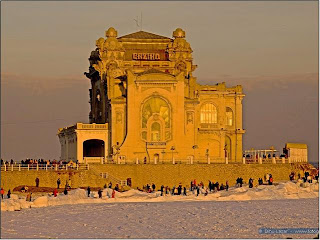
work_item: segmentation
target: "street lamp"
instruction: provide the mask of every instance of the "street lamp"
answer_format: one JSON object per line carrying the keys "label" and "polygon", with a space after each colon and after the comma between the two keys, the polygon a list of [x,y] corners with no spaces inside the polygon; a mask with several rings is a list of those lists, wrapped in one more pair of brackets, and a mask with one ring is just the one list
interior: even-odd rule
{"label": "street lamp", "polygon": [[194,153],[194,160],[195,158],[195,149],[198,149],[198,145],[194,145],[192,146]]}
{"label": "street lamp", "polygon": [[161,153],[162,153],[162,162],[164,162],[164,157],[165,151],[163,149]]}
{"label": "street lamp", "polygon": [[170,150],[172,151],[172,162],[173,160],[173,152],[175,149],[175,147],[173,145]]}

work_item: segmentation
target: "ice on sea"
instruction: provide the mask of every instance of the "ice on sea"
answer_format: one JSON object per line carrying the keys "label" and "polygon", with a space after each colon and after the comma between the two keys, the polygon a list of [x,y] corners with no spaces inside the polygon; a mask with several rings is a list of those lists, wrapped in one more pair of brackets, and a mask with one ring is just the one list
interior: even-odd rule
{"label": "ice on sea", "polygon": [[71,190],[68,194],[69,195],[59,194],[56,198],[51,195],[38,197],[31,202],[27,202],[24,197],[12,194],[10,199],[5,199],[1,201],[1,211],[18,211],[25,208],[35,208],[51,206],[72,204],[95,203],[133,202],[156,202],[189,201],[238,201],[261,200],[295,199],[310,198],[315,198],[319,197],[319,183],[304,183],[284,182],[277,185],[260,185],[253,188],[249,188],[246,186],[239,188],[232,187],[227,191],[221,191],[204,195],[204,189],[201,194],[197,196],[191,192],[188,192],[187,196],[178,195],[170,196],[172,195],[161,196],[160,191],[152,193],[147,193],[132,189],[125,192],[115,192],[115,198],[112,198],[112,191],[114,190],[108,188],[103,190],[102,197],[100,200],[97,192],[91,192],[90,197],[87,196],[86,190],[82,189]]}

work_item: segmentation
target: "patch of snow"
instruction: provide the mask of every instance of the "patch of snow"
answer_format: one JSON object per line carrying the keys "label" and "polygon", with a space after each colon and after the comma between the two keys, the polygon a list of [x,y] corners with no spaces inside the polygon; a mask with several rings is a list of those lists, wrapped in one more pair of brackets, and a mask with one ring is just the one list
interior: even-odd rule
{"label": "patch of snow", "polygon": [[56,197],[51,195],[38,197],[32,202],[26,202],[25,199],[19,199],[18,195],[12,194],[12,199],[4,199],[1,203],[1,211],[14,211],[21,210],[22,208],[55,206],[60,205],[74,204],[95,203],[133,202],[164,202],[187,201],[240,201],[263,200],[294,199],[315,198],[319,197],[319,183],[284,182],[277,185],[262,185],[249,189],[247,185],[240,188],[232,187],[227,192],[225,190],[204,195],[205,190],[201,188],[201,194],[198,196],[190,191],[187,192],[187,196],[179,195],[170,195],[161,196],[160,191],[148,193],[132,189],[125,192],[119,192],[115,191],[115,198],[112,198],[112,194],[113,190],[108,188],[103,190],[102,194],[102,198],[98,198],[98,192],[91,192],[90,197],[87,196],[87,191],[83,189],[78,189],[70,191],[67,195],[60,194]]}

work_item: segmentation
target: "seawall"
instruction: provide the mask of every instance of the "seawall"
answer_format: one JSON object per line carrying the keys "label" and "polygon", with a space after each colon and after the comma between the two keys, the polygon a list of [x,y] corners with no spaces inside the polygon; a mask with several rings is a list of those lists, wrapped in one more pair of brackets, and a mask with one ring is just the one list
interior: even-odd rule
{"label": "seawall", "polygon": [[35,180],[38,176],[40,180],[40,187],[56,187],[56,182],[59,177],[61,180],[61,187],[64,187],[67,179],[72,188],[92,186],[90,187],[103,187],[103,185],[110,182],[110,178],[102,178],[99,173],[106,173],[120,180],[132,179],[132,187],[134,188],[149,184],[155,183],[157,188],[163,185],[171,187],[180,183],[185,186],[190,184],[191,180],[196,179],[198,183],[201,181],[207,186],[209,180],[225,184],[228,179],[230,185],[234,185],[237,177],[242,177],[246,183],[251,176],[256,184],[259,177],[263,178],[266,173],[272,173],[275,182],[289,179],[289,174],[293,171],[302,175],[304,170],[313,167],[309,164],[305,164],[293,163],[291,164],[206,164],[196,164],[192,165],[184,164],[161,164],[155,165],[151,164],[131,165],[105,164],[107,165],[93,164],[90,165],[90,170],[74,171],[65,170],[57,171],[48,171],[42,170],[37,171],[33,170],[27,171],[1,171],[1,185],[6,191],[20,185],[24,185],[35,186]]}

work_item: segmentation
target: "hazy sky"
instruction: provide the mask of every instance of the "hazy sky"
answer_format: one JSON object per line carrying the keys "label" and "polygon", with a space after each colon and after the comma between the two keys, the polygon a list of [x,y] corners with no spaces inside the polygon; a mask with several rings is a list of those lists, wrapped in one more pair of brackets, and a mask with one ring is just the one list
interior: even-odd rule
{"label": "hazy sky", "polygon": [[193,50],[194,63],[199,67],[194,73],[200,83],[212,84],[225,81],[228,86],[242,84],[246,95],[243,104],[244,127],[247,131],[244,140],[244,149],[255,148],[269,148],[272,144],[280,151],[286,142],[306,142],[309,146],[309,156],[311,161],[318,161],[318,1],[290,1],[200,2],[73,2],[1,2],[1,156],[5,159],[12,158],[20,160],[27,157],[60,158],[60,146],[56,134],[58,128],[73,124],[78,121],[87,122],[89,110],[89,92],[90,82],[83,74],[89,67],[88,57],[95,46],[95,40],[104,36],[105,31],[112,26],[117,30],[119,36],[138,31],[134,19],[143,12],[143,30],[170,37],[177,26],[186,30],[186,37]]}

